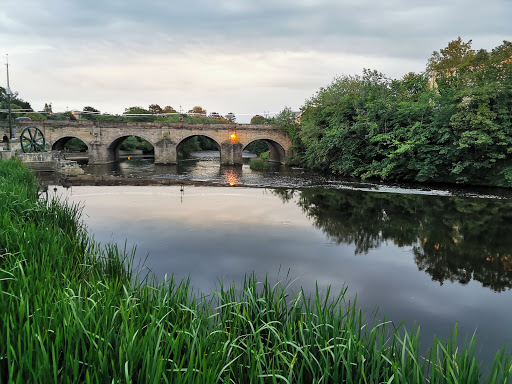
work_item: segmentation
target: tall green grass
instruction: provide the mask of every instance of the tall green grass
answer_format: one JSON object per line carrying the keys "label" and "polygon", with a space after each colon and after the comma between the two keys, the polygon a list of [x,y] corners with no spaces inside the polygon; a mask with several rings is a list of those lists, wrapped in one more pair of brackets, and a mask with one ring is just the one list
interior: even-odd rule
{"label": "tall green grass", "polygon": [[475,340],[471,340],[465,348],[457,349],[455,330],[453,338],[445,342],[435,339],[429,353],[421,354],[418,345],[419,329],[409,332],[386,322],[366,321],[353,303],[345,300],[345,290],[332,296],[330,292],[306,297],[303,291],[292,297],[286,284],[272,284],[268,281],[258,282],[255,276],[249,274],[242,288],[221,285],[211,296],[196,296],[187,281],[170,280],[159,283],[149,278],[142,281],[131,274],[129,253],[114,246],[101,248],[90,239],[80,221],[81,208],[63,202],[38,200],[33,175],[17,161],[3,161],[0,167],[0,383],[82,382],[87,383],[437,383],[509,383],[512,376],[512,357],[501,350],[485,378],[474,353]]}
{"label": "tall green grass", "polygon": [[269,168],[269,164],[268,160],[264,160],[260,158],[253,158],[255,159],[250,159],[249,163],[249,167],[254,170],[264,170]]}

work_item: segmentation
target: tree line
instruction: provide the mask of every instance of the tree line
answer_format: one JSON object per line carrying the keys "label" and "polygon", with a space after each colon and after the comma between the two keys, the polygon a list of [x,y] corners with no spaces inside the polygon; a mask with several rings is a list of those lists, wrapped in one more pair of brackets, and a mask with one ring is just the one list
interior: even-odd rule
{"label": "tree line", "polygon": [[409,73],[398,80],[389,78],[377,71],[365,69],[361,76],[338,76],[327,86],[321,89],[304,104],[299,122],[288,119],[285,127],[293,140],[295,152],[293,162],[314,169],[342,175],[389,180],[462,183],[481,185],[512,186],[512,43],[507,41],[490,51],[471,49],[471,41],[463,42],[460,37],[438,52],[434,52],[424,73]]}

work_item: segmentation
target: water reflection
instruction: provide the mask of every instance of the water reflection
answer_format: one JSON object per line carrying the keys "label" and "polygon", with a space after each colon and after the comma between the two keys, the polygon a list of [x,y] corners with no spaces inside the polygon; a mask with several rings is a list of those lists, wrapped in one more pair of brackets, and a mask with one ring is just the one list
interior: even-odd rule
{"label": "water reflection", "polygon": [[465,188],[454,186],[431,186],[423,184],[403,184],[363,181],[355,179],[313,172],[305,169],[288,167],[277,163],[270,163],[267,170],[253,170],[249,168],[250,153],[243,152],[244,165],[228,166],[221,164],[218,151],[203,151],[192,154],[193,158],[180,161],[178,165],[167,165],[155,164],[152,159],[141,157],[131,157],[130,160],[124,159],[118,162],[104,165],[83,165],[84,172],[100,179],[107,175],[136,178],[207,181],[229,184],[226,174],[236,175],[236,185],[296,188],[322,187],[329,189],[336,189],[398,193],[455,196],[512,198],[512,192],[506,189],[478,188]]}
{"label": "water reflection", "polygon": [[325,176],[300,169],[293,169],[277,163],[270,163],[268,171],[252,171],[248,164],[249,157],[244,157],[244,165],[225,165],[221,164],[218,156],[211,156],[207,153],[198,153],[196,158],[183,160],[175,165],[169,165],[155,164],[151,159],[133,157],[129,160],[125,159],[118,162],[101,165],[86,165],[82,166],[86,174],[92,175],[99,178],[108,175],[132,178],[147,178],[203,181],[225,183],[229,185],[230,181],[234,181],[234,184],[298,187],[298,186],[321,185],[326,182]]}
{"label": "water reflection", "polygon": [[508,200],[374,193],[318,189],[308,189],[295,192],[288,190],[273,190],[284,201],[289,201],[298,196],[297,203],[308,217],[312,219],[315,227],[320,229],[335,243],[355,244],[355,254],[365,254],[371,249],[379,248],[383,243],[390,241],[400,247],[411,246],[415,262],[420,270],[425,272],[442,285],[446,281],[468,284],[472,279],[495,291],[502,291],[512,288],[512,239],[510,232],[512,221],[512,202]]}
{"label": "water reflection", "polygon": [[241,168],[240,170],[231,168],[232,169],[227,169],[223,171],[223,177],[227,183],[231,186],[235,186],[237,183],[241,175]]}
{"label": "water reflection", "polygon": [[[202,158],[183,161],[176,165],[156,165],[150,160],[137,158],[106,165],[85,167],[86,172],[99,176],[108,174],[140,178],[169,178],[187,180],[205,180],[231,185],[247,184],[281,186],[294,186],[326,185],[332,188],[348,188],[343,190],[319,188],[304,189],[300,192],[289,189],[272,190],[284,201],[296,201],[302,210],[312,221],[315,227],[322,230],[333,243],[354,245],[356,254],[366,254],[388,242],[398,247],[409,247],[417,267],[431,276],[432,280],[442,284],[448,281],[467,285],[472,279],[495,291],[501,291],[512,288],[512,239],[509,235],[512,222],[512,200],[424,195],[420,193],[459,193],[455,190],[437,191],[426,188],[411,190],[401,189],[408,194],[362,192],[370,189],[396,192],[401,190],[394,186],[350,182],[341,180],[329,180],[322,175],[315,175],[303,170],[295,170],[278,165],[265,172],[253,172],[247,165],[231,166],[220,165],[217,151],[214,156],[202,152]],[[183,202],[184,191],[180,191],[180,201]],[[484,195],[491,195],[490,190],[486,190]]]}
{"label": "water reflection", "polygon": [[[312,185],[346,189],[269,189],[184,186],[79,186],[54,192],[84,206],[83,216],[90,234],[101,244],[115,243],[122,247],[137,246],[136,263],[140,262],[159,279],[173,274],[178,281],[190,278],[192,287],[205,294],[211,292],[219,281],[241,283],[247,273],[253,272],[261,278],[283,279],[279,272],[290,271],[295,292],[302,287],[308,295],[332,287],[334,293],[348,285],[351,300],[357,292],[357,301],[364,313],[371,314],[378,306],[387,319],[398,324],[404,321],[408,328],[420,324],[422,337],[429,345],[433,336],[448,337],[457,323],[461,340],[478,330],[480,352],[491,361],[497,349],[512,342],[510,334],[506,332],[512,322],[511,299],[510,233],[512,221],[512,200],[438,196],[458,191],[429,189],[425,186],[411,190],[394,186],[330,179],[301,170],[292,170],[252,172],[246,164],[241,167],[224,167],[214,161],[189,161],[176,166],[156,166],[145,176],[147,163],[125,162],[109,165],[119,172],[131,173],[136,177],[155,177],[217,181],[224,184],[234,175],[236,185],[247,184],[300,187]],[[374,193],[376,189],[403,193]],[[53,185],[61,183],[56,180],[48,192],[52,195]],[[488,197],[491,193],[487,189],[482,192]]]}

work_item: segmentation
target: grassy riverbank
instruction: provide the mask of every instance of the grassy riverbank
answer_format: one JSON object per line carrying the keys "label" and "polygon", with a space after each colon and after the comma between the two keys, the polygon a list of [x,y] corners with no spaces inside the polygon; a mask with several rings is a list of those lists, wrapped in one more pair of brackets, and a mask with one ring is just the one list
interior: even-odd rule
{"label": "grassy riverbank", "polygon": [[135,281],[126,265],[129,256],[113,247],[102,250],[91,240],[80,222],[80,209],[55,201],[38,201],[34,176],[16,160],[0,162],[0,382],[134,382],[145,383],[178,382],[205,383],[213,382],[318,383],[473,383],[477,382],[508,383],[512,375],[512,357],[500,352],[485,378],[481,376],[480,364],[474,357],[475,342],[471,341],[466,348],[457,349],[455,340],[445,342],[434,340],[429,354],[420,353],[417,331],[411,332],[369,319],[365,321],[352,303],[344,301],[344,292],[307,298],[302,294],[296,297],[287,296],[286,285],[259,283],[253,275],[247,278],[243,288],[221,287],[210,297],[195,297],[188,282],[169,281],[161,284],[150,281]]}

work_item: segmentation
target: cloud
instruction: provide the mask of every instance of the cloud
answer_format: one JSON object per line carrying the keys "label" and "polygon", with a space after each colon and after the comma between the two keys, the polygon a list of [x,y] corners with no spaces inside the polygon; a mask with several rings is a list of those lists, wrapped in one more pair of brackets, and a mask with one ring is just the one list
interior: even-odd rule
{"label": "cloud", "polygon": [[[359,53],[363,50],[367,52],[410,55],[410,50],[395,49],[395,47],[411,46],[411,42],[426,38],[433,39],[449,35],[450,40],[462,33],[503,34],[510,33],[509,21],[511,16],[510,3],[503,0],[491,0],[483,7],[475,1],[421,1],[413,3],[401,0],[384,2],[366,1],[296,1],[282,0],[278,2],[237,0],[209,1],[203,0],[175,3],[154,0],[150,2],[128,1],[90,1],[86,2],[54,0],[49,2],[27,1],[28,5],[21,16],[14,21],[18,26],[14,30],[57,45],[93,46],[97,43],[108,42],[119,46],[152,49],[183,49],[190,46],[211,45],[227,49],[234,47],[238,49],[306,49],[327,50],[340,49],[345,52]],[[9,0],[6,12],[10,15],[19,14],[19,7]]]}
{"label": "cloud", "polygon": [[287,105],[297,108],[320,87],[327,85],[335,75],[358,73],[364,68],[377,69],[395,78],[409,71],[423,71],[430,55],[460,35],[466,41],[473,38],[473,48],[491,49],[511,35],[512,6],[508,0],[489,0],[484,7],[475,0],[390,1],[290,0],[271,1],[225,0],[193,0],[186,2],[116,0],[108,1],[51,0],[44,2],[29,0],[6,0],[0,12],[0,38],[12,64],[12,86],[38,109],[50,101],[63,106],[79,104],[86,100],[100,109],[123,111],[125,107],[166,99],[160,103],[186,104],[192,99],[211,110],[210,105],[231,110],[222,99],[229,100],[243,110],[278,110]]}

